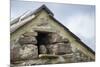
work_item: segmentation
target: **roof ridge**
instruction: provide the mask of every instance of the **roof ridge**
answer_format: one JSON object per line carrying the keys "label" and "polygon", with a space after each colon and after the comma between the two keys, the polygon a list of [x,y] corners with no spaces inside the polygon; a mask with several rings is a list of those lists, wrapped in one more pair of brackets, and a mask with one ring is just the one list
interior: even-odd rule
{"label": "roof ridge", "polygon": [[35,9],[37,10],[33,13],[36,14],[42,10],[42,9],[46,10],[49,15],[54,16],[53,12],[44,4],[41,6],[37,9]]}

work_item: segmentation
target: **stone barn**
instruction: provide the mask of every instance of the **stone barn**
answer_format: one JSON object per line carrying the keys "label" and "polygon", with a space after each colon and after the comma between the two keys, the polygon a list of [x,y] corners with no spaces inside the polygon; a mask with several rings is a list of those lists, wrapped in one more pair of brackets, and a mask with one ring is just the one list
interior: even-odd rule
{"label": "stone barn", "polygon": [[10,58],[11,64],[12,65],[32,65],[49,64],[67,63],[85,62],[95,61],[95,52],[85,44],[74,34],[67,28],[63,25],[57,20],[54,18],[54,14],[44,5],[43,5],[34,11],[27,14],[24,13],[22,16],[18,17],[15,19],[11,21],[10,32],[11,37],[10,38],[10,52],[11,60]]}

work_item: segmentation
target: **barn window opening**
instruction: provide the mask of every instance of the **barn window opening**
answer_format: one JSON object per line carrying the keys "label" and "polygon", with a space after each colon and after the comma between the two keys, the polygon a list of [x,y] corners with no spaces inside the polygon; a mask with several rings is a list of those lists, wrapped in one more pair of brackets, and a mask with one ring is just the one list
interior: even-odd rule
{"label": "barn window opening", "polygon": [[43,50],[48,49],[46,48],[46,44],[47,46],[49,42],[47,41],[49,41],[49,37],[47,36],[51,33],[45,32],[38,32],[38,36],[36,37],[37,41],[38,50],[38,54],[41,54],[40,50],[41,52],[40,46],[43,45],[45,46],[45,49],[43,47]]}

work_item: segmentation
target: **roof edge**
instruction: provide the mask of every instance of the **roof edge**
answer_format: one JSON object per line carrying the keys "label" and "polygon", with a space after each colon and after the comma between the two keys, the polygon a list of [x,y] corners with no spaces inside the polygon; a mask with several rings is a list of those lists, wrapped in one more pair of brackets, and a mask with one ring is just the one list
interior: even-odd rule
{"label": "roof edge", "polygon": [[62,24],[56,19],[52,16],[50,16],[51,18],[57,22],[58,22],[59,26],[60,25],[72,35],[76,40],[78,42],[84,45],[81,46],[88,48],[86,49],[89,50],[91,52],[93,52],[91,53],[95,55],[95,51],[94,51],[84,43],[83,43],[79,37],[74,34],[66,27]]}
{"label": "roof edge", "polygon": [[49,15],[54,16],[53,12],[44,4],[42,6],[37,9],[36,10],[34,13],[35,14],[39,13],[40,11],[44,9],[45,11],[46,9],[46,11]]}

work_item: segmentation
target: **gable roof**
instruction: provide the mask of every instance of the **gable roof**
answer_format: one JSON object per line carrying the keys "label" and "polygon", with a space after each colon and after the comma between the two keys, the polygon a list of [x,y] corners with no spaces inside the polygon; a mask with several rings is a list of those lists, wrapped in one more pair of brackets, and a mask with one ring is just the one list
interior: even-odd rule
{"label": "gable roof", "polygon": [[[60,25],[68,32],[76,39],[76,41],[80,43],[81,45],[82,43],[82,46],[86,48],[88,50],[95,55],[95,52],[89,47],[80,40],[80,38],[79,38],[74,34],[66,27],[57,20],[54,18],[54,14],[44,5],[41,6],[41,7],[37,9],[33,12],[33,11],[23,16],[23,15],[19,17],[18,17],[12,21],[11,20],[11,25],[10,32],[11,34],[17,30],[19,28],[25,24],[29,22],[27,21],[30,21],[37,16],[36,15],[36,14],[43,10],[44,10],[48,13],[50,17]],[[25,13],[24,12],[24,14],[25,14]]]}

